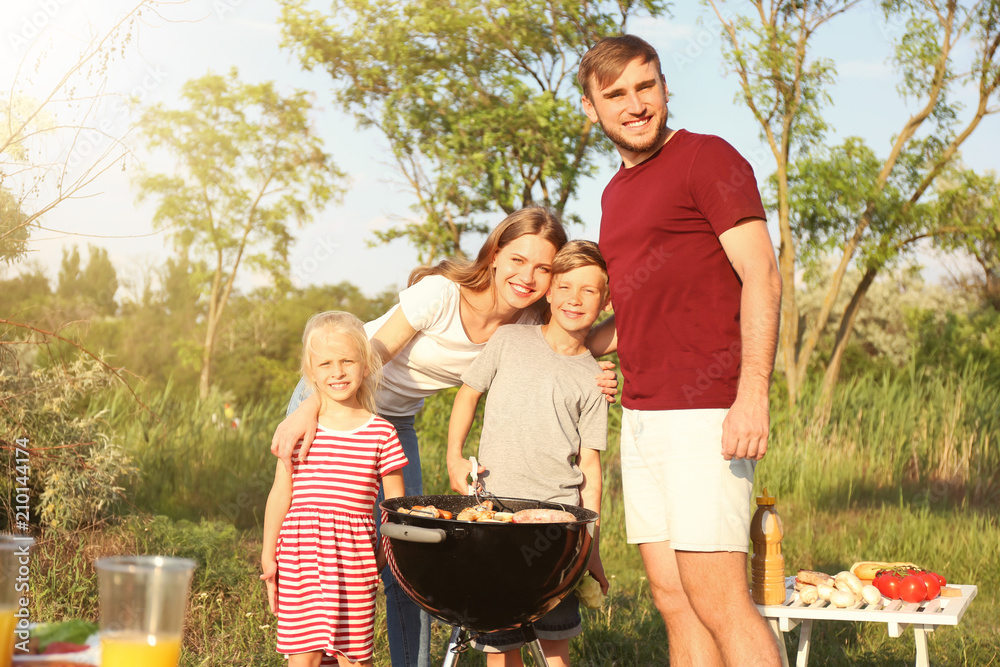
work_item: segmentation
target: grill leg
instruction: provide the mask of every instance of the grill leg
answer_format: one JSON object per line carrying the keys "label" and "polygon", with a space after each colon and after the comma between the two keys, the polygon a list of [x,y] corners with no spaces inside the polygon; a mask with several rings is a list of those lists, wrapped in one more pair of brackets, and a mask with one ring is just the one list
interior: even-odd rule
{"label": "grill leg", "polygon": [[535,635],[532,624],[522,625],[522,629],[528,650],[534,661],[537,667],[547,667],[548,663],[545,657],[539,641]]}
{"label": "grill leg", "polygon": [[457,626],[453,626],[450,638],[446,649],[444,661],[441,667],[457,667],[460,654],[464,649],[458,650],[454,650],[459,646],[467,639],[467,633],[465,629]]}

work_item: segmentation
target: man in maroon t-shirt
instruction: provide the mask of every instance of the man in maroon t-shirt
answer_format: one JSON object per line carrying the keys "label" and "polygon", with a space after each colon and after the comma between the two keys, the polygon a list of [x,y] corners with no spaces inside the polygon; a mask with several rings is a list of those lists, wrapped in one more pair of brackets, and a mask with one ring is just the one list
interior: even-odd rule
{"label": "man in maroon t-shirt", "polygon": [[583,57],[578,77],[584,92],[583,111],[614,142],[624,163],[603,192],[600,246],[608,265],[614,316],[592,332],[592,350],[618,351],[624,377],[621,457],[628,542],[639,544],[654,600],[666,622],[671,665],[780,665],[777,643],[750,598],[746,577],[754,466],[766,453],[769,424],[768,390],[775,356],[781,283],[752,167],[721,138],[667,128],[667,90],[655,49],[634,35],[602,39]]}

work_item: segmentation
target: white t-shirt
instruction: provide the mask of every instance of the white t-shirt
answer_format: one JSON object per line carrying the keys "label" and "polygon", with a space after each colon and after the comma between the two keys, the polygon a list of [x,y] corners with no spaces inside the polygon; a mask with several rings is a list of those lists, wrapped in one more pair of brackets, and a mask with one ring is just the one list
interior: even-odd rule
{"label": "white t-shirt", "polygon": [[[460,319],[460,286],[444,277],[431,275],[399,293],[399,303],[379,318],[364,325],[370,339],[397,309],[401,307],[407,320],[417,333],[384,368],[382,382],[375,397],[379,413],[391,416],[409,416],[419,411],[423,404],[423,399],[441,389],[460,385],[462,375],[486,345],[470,342]],[[533,311],[524,310],[518,320],[518,324],[538,324],[538,319]]]}

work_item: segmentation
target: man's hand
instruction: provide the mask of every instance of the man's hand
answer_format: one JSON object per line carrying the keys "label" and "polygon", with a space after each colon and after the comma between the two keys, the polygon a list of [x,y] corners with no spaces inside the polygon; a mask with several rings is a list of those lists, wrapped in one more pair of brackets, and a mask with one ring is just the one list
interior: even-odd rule
{"label": "man's hand", "polygon": [[765,393],[762,397],[746,397],[738,395],[723,423],[722,446],[722,455],[725,460],[740,459],[760,460],[766,455],[769,430],[769,411],[768,398]]}
{"label": "man's hand", "polygon": [[615,365],[612,361],[598,361],[604,372],[597,376],[598,384],[603,394],[605,394],[608,403],[614,403],[618,392],[618,381],[616,373],[614,371]]}

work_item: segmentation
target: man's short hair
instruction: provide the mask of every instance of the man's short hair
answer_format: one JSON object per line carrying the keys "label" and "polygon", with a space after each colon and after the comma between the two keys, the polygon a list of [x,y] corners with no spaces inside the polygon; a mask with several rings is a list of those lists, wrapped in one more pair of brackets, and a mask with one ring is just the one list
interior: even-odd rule
{"label": "man's short hair", "polygon": [[661,64],[656,50],[644,40],[634,35],[622,35],[600,39],[584,56],[579,66],[577,78],[585,96],[591,99],[590,85],[592,80],[601,88],[608,86],[618,78],[628,64],[637,58],[642,58],[644,63],[654,62],[658,73],[662,76]]}
{"label": "man's short hair", "polygon": [[552,267],[553,277],[563,274],[575,269],[587,266],[597,266],[602,272],[606,280],[603,291],[603,296],[608,297],[608,272],[606,263],[596,243],[586,240],[573,240],[566,243],[556,254],[553,260]]}

